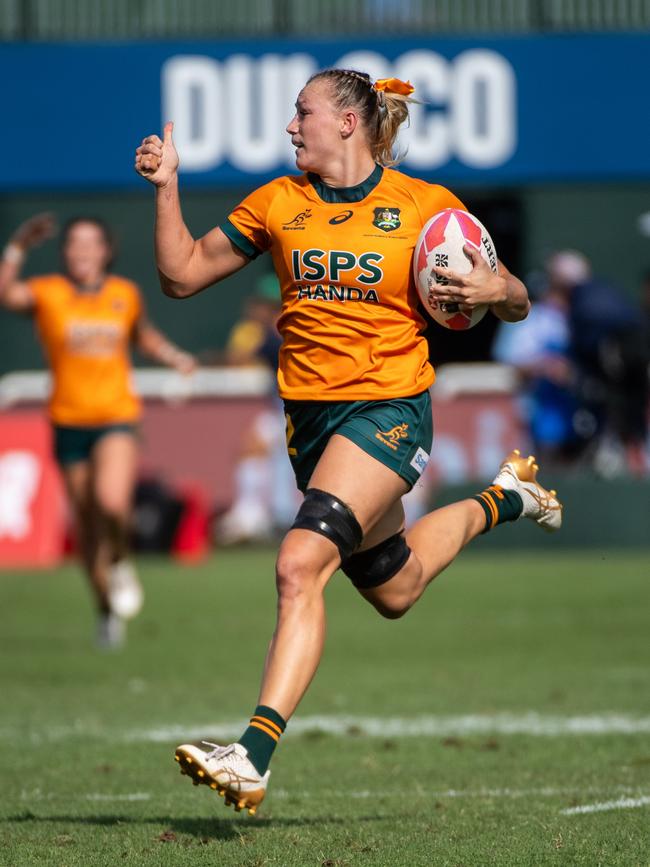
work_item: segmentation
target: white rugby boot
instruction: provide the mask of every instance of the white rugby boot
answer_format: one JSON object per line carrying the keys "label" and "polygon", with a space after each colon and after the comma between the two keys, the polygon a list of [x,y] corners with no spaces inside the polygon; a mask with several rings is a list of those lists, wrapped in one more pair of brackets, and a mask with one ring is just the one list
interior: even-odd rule
{"label": "white rugby boot", "polygon": [[493,484],[502,488],[518,492],[522,498],[523,506],[522,516],[532,519],[546,531],[551,532],[560,529],[562,522],[562,505],[559,501],[555,490],[547,490],[537,482],[536,477],[539,468],[535,461],[534,455],[524,458],[518,449],[514,449],[505,459],[501,465],[499,472],[495,478]]}
{"label": "white rugby boot", "polygon": [[247,750],[239,743],[222,746],[203,741],[205,745],[214,748],[208,752],[193,744],[183,744],[175,750],[175,760],[180,763],[181,773],[191,776],[194,785],[205,784],[222,796],[227,806],[234,805],[237,813],[246,807],[250,815],[254,815],[266,792],[270,770],[261,776],[248,758]]}
{"label": "white rugby boot", "polygon": [[139,581],[135,567],[129,560],[123,559],[111,564],[108,574],[108,596],[111,609],[119,617],[127,620],[136,616],[142,608],[144,597],[144,591]]}

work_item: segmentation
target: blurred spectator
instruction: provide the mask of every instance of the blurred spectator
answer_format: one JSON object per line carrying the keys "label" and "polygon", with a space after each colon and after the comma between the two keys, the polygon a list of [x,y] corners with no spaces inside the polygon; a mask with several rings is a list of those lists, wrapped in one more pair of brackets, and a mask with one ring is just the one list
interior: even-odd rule
{"label": "blurred spectator", "polygon": [[647,269],[642,275],[641,279],[640,296],[640,300],[645,336],[645,345],[649,362],[648,376],[650,380],[650,269]]}
{"label": "blurred spectator", "polygon": [[593,454],[593,466],[601,475],[612,476],[627,472],[639,476],[648,473],[646,450],[648,399],[648,351],[643,314],[618,288],[591,274],[589,262],[581,253],[569,250],[557,253],[550,259],[548,269],[557,282],[563,282],[570,294],[569,320],[571,340],[571,353],[578,372],[577,389],[579,399],[595,421],[598,436]]}
{"label": "blurred spectator", "polygon": [[242,366],[249,365],[264,364],[275,372],[277,369],[281,338],[277,328],[277,322],[281,309],[280,289],[277,279],[273,273],[261,277],[257,284],[255,293],[247,298],[242,318],[233,327],[228,338],[225,351],[225,363]]}
{"label": "blurred spectator", "polygon": [[[235,471],[235,497],[230,509],[222,516],[217,526],[217,540],[223,544],[270,540],[275,532],[286,529],[293,522],[298,504],[298,496],[286,450],[285,420],[283,408],[274,384],[270,406],[255,418],[250,429],[244,433],[239,459]],[[281,338],[277,329],[277,322],[281,309],[280,287],[275,274],[269,274],[259,280],[254,294],[247,299],[243,315],[231,330],[224,353],[224,363],[234,365],[266,365],[275,373],[277,369]]]}
{"label": "blurred spectator", "polygon": [[[501,325],[493,351],[495,360],[514,365],[521,375],[525,410],[535,448],[545,457],[565,459],[582,453],[600,475],[613,476],[627,472],[641,476],[649,470],[646,449],[648,401],[648,313],[643,314],[615,287],[592,275],[591,265],[583,254],[573,249],[552,253],[546,263],[545,285],[527,320],[521,323]],[[650,309],[650,275],[647,276],[645,310]]]}
{"label": "blurred spectator", "polygon": [[[564,280],[558,280],[554,269],[549,269],[546,282],[527,319],[516,323],[500,323],[493,351],[494,360],[514,366],[520,377],[523,416],[528,420],[530,433],[537,456],[546,460],[565,460],[574,456],[582,441],[578,431],[579,421],[578,406],[574,392],[575,372],[570,356],[570,327],[569,323],[570,285]],[[583,279],[587,272],[577,270],[581,264],[576,262],[573,277]]]}

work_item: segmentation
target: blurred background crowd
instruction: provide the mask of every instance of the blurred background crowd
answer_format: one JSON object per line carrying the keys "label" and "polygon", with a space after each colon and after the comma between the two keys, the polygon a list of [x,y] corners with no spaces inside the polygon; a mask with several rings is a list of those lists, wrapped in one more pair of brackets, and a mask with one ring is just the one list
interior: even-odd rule
{"label": "blurred background crowd", "polygon": [[[647,516],[650,452],[648,432],[650,340],[650,122],[638,108],[650,44],[650,6],[613,0],[474,0],[313,2],[309,0],[184,1],[70,0],[4,0],[0,5],[0,73],[7,87],[0,180],[0,242],[8,244],[23,221],[40,211],[52,212],[60,224],[78,215],[96,215],[111,226],[118,244],[114,270],[138,283],[156,324],[199,361],[194,373],[161,369],[136,354],[136,384],[145,401],[132,532],[138,549],[170,552],[189,561],[220,545],[271,540],[291,523],[299,501],[284,448],[284,415],[273,384],[280,339],[275,325],[281,308],[277,282],[263,259],[222,285],[180,305],[160,295],[153,263],[151,191],[132,173],[133,150],[143,136],[175,120],[188,224],[197,236],[220,221],[249,190],[292,168],[283,133],[299,86],[317,66],[351,65],[378,77],[395,73],[412,80],[421,103],[403,139],[408,151],[402,168],[452,188],[491,231],[500,258],[526,281],[535,304],[526,322],[500,325],[490,316],[469,333],[451,333],[431,322],[426,333],[439,378],[433,388],[435,432],[433,461],[407,504],[411,521],[446,489],[482,479],[510,447],[532,448],[552,476],[599,493],[610,482],[627,485]],[[32,323],[0,310],[0,565],[56,562],[74,542],[51,506],[56,487],[38,493],[54,470],[42,412],[49,382]],[[26,276],[58,271],[57,244],[36,248],[24,267]],[[27,449],[36,457],[38,481],[14,460]],[[26,524],[15,518],[20,507],[33,511]]]}

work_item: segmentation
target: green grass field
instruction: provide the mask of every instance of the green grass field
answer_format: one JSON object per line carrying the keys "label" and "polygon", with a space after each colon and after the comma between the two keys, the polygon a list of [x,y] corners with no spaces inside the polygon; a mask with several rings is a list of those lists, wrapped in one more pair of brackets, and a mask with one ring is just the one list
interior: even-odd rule
{"label": "green grass field", "polygon": [[158,559],[140,562],[148,605],[131,628],[127,649],[110,655],[93,650],[89,600],[74,564],[53,573],[0,574],[0,865],[99,865],[314,865],[318,867],[405,865],[650,865],[650,552],[557,552],[551,546],[524,554],[466,552],[437,582],[404,620],[383,622],[338,574],[328,589],[329,635],[322,667],[275,757],[269,792],[257,818],[231,812],[207,787],[193,788],[172,759],[179,740],[236,736],[255,704],[260,667],[274,621],[273,551],[218,552],[209,563],[191,569]]}

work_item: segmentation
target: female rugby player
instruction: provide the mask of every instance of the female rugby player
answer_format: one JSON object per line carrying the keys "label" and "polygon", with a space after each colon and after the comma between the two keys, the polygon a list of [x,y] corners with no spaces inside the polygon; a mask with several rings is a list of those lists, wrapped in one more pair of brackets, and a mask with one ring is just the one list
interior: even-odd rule
{"label": "female rugby player", "polygon": [[131,386],[130,343],[148,357],[188,374],[196,367],[194,358],[176,347],[148,322],[139,288],[132,282],[109,272],[115,251],[108,227],[100,219],[81,217],[71,220],[64,228],[61,241],[63,273],[21,279],[21,268],[30,249],[55,234],[55,223],[49,214],[39,214],[16,229],[0,260],[0,304],[13,311],[32,314],[52,372],[53,384],[48,410],[53,427],[54,448],[75,517],[79,551],[98,608],[97,644],[104,648],[117,647],[124,641],[124,621],[138,614],[144,596],[133,565],[128,556],[128,533],[132,496],[136,478],[137,434],[140,403]]}
{"label": "female rugby player", "polygon": [[[253,813],[266,792],[271,754],[317,669],[325,635],[324,587],[339,566],[361,594],[386,618],[401,618],[431,582],[474,537],[498,524],[525,516],[552,530],[560,526],[562,509],[555,496],[537,484],[534,458],[523,459],[517,451],[506,458],[493,484],[475,497],[431,512],[404,534],[401,498],[419,477],[429,457],[433,432],[429,391],[433,378],[411,275],[411,259],[419,231],[430,216],[446,207],[464,207],[450,191],[394,171],[393,147],[399,127],[407,117],[411,85],[395,79],[373,82],[366,74],[334,68],[313,75],[298,96],[295,115],[288,126],[300,175],[280,177],[251,193],[221,225],[195,241],[184,224],[179,199],[177,171],[179,162],[168,122],[162,139],[149,135],[136,150],[136,170],[156,187],[156,258],[164,293],[176,298],[185,298],[236,272],[261,253],[269,251],[282,288],[281,348],[278,381],[286,409],[288,449],[304,501],[280,548],[277,563],[278,617],[264,670],[257,708],[239,742],[207,751],[186,743],[175,751],[182,770],[226,796],[226,802]],[[526,316],[530,307],[526,288],[502,263],[496,276],[474,249],[465,248],[474,268],[467,276],[436,269],[447,281],[436,289],[437,301],[488,304],[499,318],[513,322]]]}

